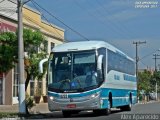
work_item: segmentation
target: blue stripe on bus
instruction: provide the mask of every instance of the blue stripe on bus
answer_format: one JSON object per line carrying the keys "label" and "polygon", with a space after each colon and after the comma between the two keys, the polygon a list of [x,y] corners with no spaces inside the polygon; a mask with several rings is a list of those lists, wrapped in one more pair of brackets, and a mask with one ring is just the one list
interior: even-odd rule
{"label": "blue stripe on bus", "polygon": [[[118,97],[122,97],[130,94],[128,93],[131,92],[132,92],[132,96],[136,96],[137,92],[137,90],[132,90],[124,89],[120,89],[106,88],[99,88],[97,89],[85,92],[79,93],[65,93],[69,95],[67,96],[72,98],[73,97],[82,97],[86,96],[91,95],[93,94],[101,91],[101,97],[108,97],[109,93],[110,92],[111,92],[113,97],[115,96]],[[50,96],[59,97],[60,94],[64,94],[62,93],[57,93],[49,91],[48,92],[49,97]]]}
{"label": "blue stripe on bus", "polygon": [[137,90],[121,89],[109,88],[102,88],[101,97],[108,97],[109,92],[111,92],[113,97],[115,96],[120,97],[122,97],[128,95],[129,92],[132,92],[132,95],[136,96]]}
{"label": "blue stripe on bus", "polygon": [[[86,92],[78,93],[65,93],[69,95],[67,96],[70,98],[78,97],[82,97],[86,96],[91,95],[100,91],[101,90],[100,88],[93,90],[91,90]],[[48,92],[49,97],[50,96],[59,97],[60,94],[66,94],[64,93],[57,93],[49,91]]]}
{"label": "blue stripe on bus", "polygon": [[[132,95],[132,102],[134,105],[137,101],[136,97],[137,95],[137,91],[135,90],[120,89],[106,88],[97,88],[97,89],[85,92],[79,93],[67,93],[69,98],[82,97],[84,97],[95,93],[100,92],[101,102],[103,102],[103,104],[101,106],[102,110],[103,108],[107,108],[108,104],[109,91],[110,92],[112,93],[112,103],[113,107],[115,107],[129,104],[129,100],[128,98],[126,100],[126,97],[129,97],[129,94],[131,91]],[[49,91],[48,90],[48,94],[49,96],[60,97],[61,94],[64,94],[62,93],[56,93]]]}
{"label": "blue stripe on bus", "polygon": [[[101,97],[102,98],[110,97],[108,96],[110,91],[112,94],[112,103],[113,107],[125,105],[129,104],[129,103],[128,99],[125,98],[130,96],[129,95],[130,91],[132,94],[132,102],[134,105],[137,101],[136,97],[137,95],[137,90],[133,90],[119,89],[102,88]],[[107,108],[108,103],[108,99],[104,99],[103,101],[103,105],[104,104],[102,108]]]}

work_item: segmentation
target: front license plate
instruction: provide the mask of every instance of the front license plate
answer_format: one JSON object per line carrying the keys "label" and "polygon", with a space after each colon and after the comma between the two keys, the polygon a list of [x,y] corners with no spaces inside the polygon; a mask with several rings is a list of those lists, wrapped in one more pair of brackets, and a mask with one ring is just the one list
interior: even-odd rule
{"label": "front license plate", "polygon": [[76,104],[69,104],[68,103],[67,108],[76,108]]}

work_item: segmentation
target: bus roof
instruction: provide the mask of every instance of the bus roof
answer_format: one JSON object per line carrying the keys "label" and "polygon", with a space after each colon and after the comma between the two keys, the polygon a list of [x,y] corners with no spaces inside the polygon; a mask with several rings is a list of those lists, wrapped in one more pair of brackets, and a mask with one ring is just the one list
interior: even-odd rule
{"label": "bus roof", "polygon": [[52,52],[62,52],[73,51],[77,51],[90,50],[97,49],[103,47],[110,50],[114,52],[116,52],[122,55],[127,57],[127,58],[132,60],[133,62],[133,59],[129,57],[124,53],[115,47],[108,43],[103,41],[95,41],[91,40],[93,41],[86,41],[70,42],[58,45],[52,49]]}

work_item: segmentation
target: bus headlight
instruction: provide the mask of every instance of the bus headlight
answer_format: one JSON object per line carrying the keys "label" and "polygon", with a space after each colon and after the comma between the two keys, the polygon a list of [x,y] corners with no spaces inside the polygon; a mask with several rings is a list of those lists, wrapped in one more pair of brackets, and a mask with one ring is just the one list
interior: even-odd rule
{"label": "bus headlight", "polygon": [[50,100],[54,100],[54,97],[52,96],[49,97]]}
{"label": "bus headlight", "polygon": [[93,93],[90,97],[92,98],[90,99],[95,98],[100,94],[98,93],[96,93],[94,95]]}

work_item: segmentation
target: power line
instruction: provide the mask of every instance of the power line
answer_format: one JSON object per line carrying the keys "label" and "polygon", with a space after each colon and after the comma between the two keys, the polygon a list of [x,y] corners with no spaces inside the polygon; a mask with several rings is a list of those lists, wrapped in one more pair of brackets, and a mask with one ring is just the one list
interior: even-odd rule
{"label": "power line", "polygon": [[[4,14],[11,13],[11,14],[6,17],[10,17],[15,14],[15,12],[17,8],[13,7],[14,8],[16,9],[6,9],[8,10],[5,9],[6,12],[4,12],[4,11],[3,9]],[[35,21],[30,17],[28,17],[28,16],[24,14],[24,18],[25,18],[33,22],[34,22],[34,24],[41,26],[37,23],[39,22]],[[57,34],[63,38],[63,36],[55,29],[54,29]],[[51,27],[55,27],[53,25],[48,22]],[[4,21],[2,20],[4,19],[0,20],[0,22]],[[48,21],[46,17],[44,16],[47,21]],[[46,27],[42,27],[42,26],[40,27],[44,28]],[[47,30],[51,32],[53,31]],[[39,10],[39,12],[40,12],[40,11]],[[14,13],[14,14],[13,15],[13,13]],[[43,15],[43,14],[42,13],[42,15]],[[67,39],[67,41],[68,41],[68,40]]]}
{"label": "power line", "polygon": [[39,5],[39,9],[40,8],[43,10],[55,19],[68,28],[75,33],[81,37],[86,40],[90,40],[89,39],[77,31],[72,28],[68,25],[66,24],[61,20],[57,17],[52,14],[47,10],[41,6],[33,0],[32,0],[38,7]]}
{"label": "power line", "polygon": [[149,66],[144,63],[145,62],[140,61],[144,66],[148,67]]}
{"label": "power line", "polygon": [[[51,27],[53,27],[53,26],[49,21],[43,14],[39,9],[34,3],[35,2],[31,1],[35,8],[41,13],[42,17],[44,17],[44,19],[48,22]],[[55,29],[54,29],[57,34],[63,38],[63,36]]]}
{"label": "power line", "polygon": [[[128,37],[131,37],[132,38],[132,36],[130,35],[129,29],[126,28],[126,26],[123,25],[120,21],[118,21],[118,19],[112,15],[113,18],[114,18],[114,20],[116,20],[119,24],[116,24],[116,22],[110,21],[115,24],[115,25],[117,28],[119,28],[124,31],[126,34],[125,35],[128,35]],[[109,9],[107,9],[102,5],[101,2],[98,1],[98,0],[95,1],[101,6],[101,8],[111,16],[111,13],[110,12]],[[121,26],[118,25],[121,25]],[[123,26],[121,27],[121,26]],[[123,28],[123,29],[122,29]]]}
{"label": "power line", "polygon": [[[118,31],[116,32],[120,34],[124,37],[127,38],[127,35],[129,34],[123,34],[125,33],[121,31],[123,30],[116,24],[114,23],[116,22],[114,22],[107,17],[108,16],[103,15],[101,11],[99,9],[95,8],[95,10],[98,14],[96,15],[99,15],[105,18],[106,22],[107,20],[109,24],[110,23],[112,27],[113,27],[115,31]],[[88,2],[90,6],[93,7],[90,1],[87,1],[87,4]],[[92,3],[93,3],[93,2],[92,1]],[[120,29],[121,29],[121,30],[120,31]]]}
{"label": "power line", "polygon": [[160,58],[156,58],[159,56],[160,56],[159,54],[153,54],[154,58],[153,58],[155,61],[155,71],[157,71],[157,59],[160,59]]}
{"label": "power line", "polygon": [[[32,22],[36,25],[40,26],[42,28],[46,29],[46,28],[37,23],[38,22],[32,19],[33,18],[26,16],[28,15],[23,14],[23,17],[27,20],[31,21]],[[53,32],[51,30],[47,29],[47,31]],[[62,39],[64,38],[59,38]],[[56,35],[55,34],[55,36],[56,36]]]}
{"label": "power line", "polygon": [[[93,14],[84,9],[87,9],[83,6],[80,5],[76,0],[74,0],[75,5],[77,5],[79,8],[81,8],[82,10],[85,10],[85,12],[87,12],[88,15],[89,15],[95,19],[98,20],[98,22],[102,23],[104,25],[106,26],[107,25],[106,22],[103,21],[103,20],[102,20],[94,14]],[[110,26],[107,26],[107,27],[110,27],[110,30],[112,30],[114,34],[115,33],[114,36],[117,36],[118,37],[117,35],[118,35],[119,31],[117,29],[114,29],[113,27]],[[107,22],[110,23],[110,21]],[[97,12],[99,12],[97,11]],[[117,33],[117,34],[116,33]],[[121,34],[122,35],[122,34]]]}
{"label": "power line", "polygon": [[145,58],[149,56],[157,51],[159,51],[159,49],[157,49],[152,52],[144,56],[140,59],[138,60],[140,61]]}
{"label": "power line", "polygon": [[[143,42],[139,41],[138,42],[134,42],[132,43],[136,45],[136,77],[138,77],[138,63],[139,59],[138,54],[138,45],[143,44],[147,43],[146,42],[146,41]],[[137,80],[138,80],[138,79],[137,78]]]}

